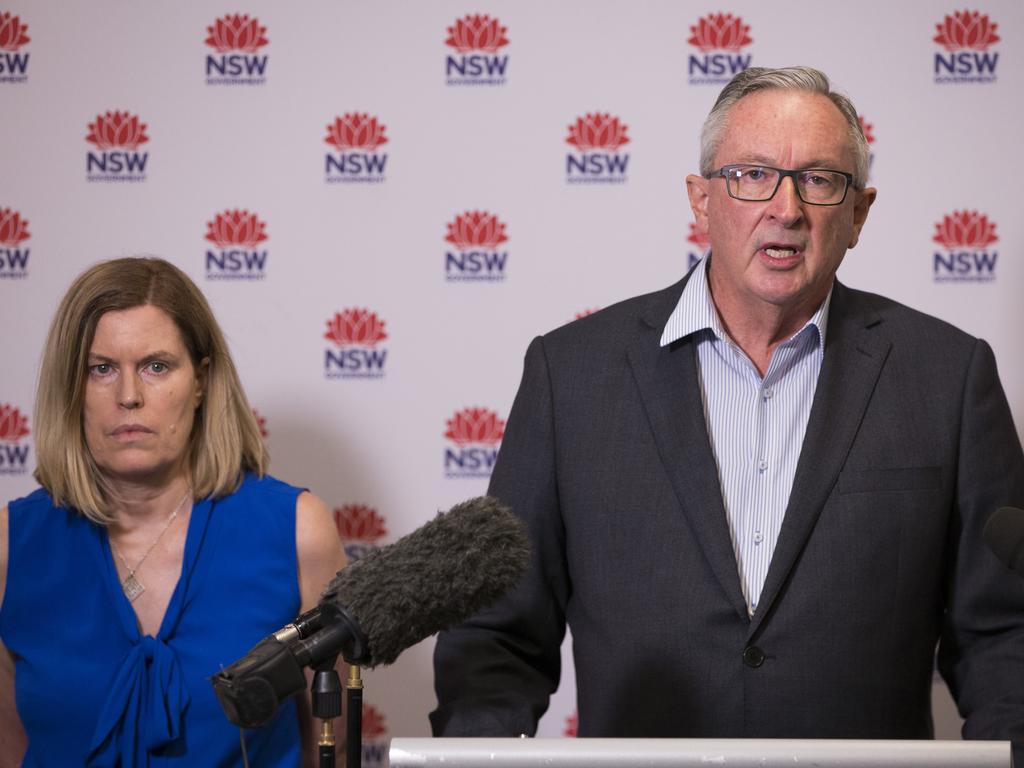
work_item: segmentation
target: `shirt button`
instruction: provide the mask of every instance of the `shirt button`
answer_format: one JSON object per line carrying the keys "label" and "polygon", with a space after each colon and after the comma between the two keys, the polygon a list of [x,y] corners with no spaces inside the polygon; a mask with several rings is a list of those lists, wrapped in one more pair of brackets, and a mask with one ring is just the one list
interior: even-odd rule
{"label": "shirt button", "polygon": [[763,540],[763,535],[760,531],[756,531],[753,536],[753,540],[755,544],[760,544]]}
{"label": "shirt button", "polygon": [[766,657],[763,651],[758,646],[748,646],[742,653],[743,662],[749,667],[754,668],[760,667],[764,662]]}
{"label": "shirt button", "polygon": [[768,467],[768,462],[764,459],[760,459],[757,464],[757,468],[760,472],[764,472]]}
{"label": "shirt button", "polygon": [[762,394],[764,399],[771,399],[774,393],[772,388],[768,387],[763,390]]}

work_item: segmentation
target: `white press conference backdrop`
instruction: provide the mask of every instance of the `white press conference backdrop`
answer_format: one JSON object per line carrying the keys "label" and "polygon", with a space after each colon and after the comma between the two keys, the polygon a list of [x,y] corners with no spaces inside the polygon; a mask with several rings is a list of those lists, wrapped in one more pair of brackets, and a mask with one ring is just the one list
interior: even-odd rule
{"label": "white press conference backdrop", "polygon": [[[1020,343],[1023,230],[1019,181],[1024,175],[1018,128],[1024,115],[1024,7],[1016,0],[994,0],[965,8],[946,3],[735,1],[722,5],[661,0],[625,4],[599,0],[489,2],[312,0],[298,5],[252,0],[232,10],[213,3],[23,1],[0,4],[0,328],[0,498],[12,499],[33,488],[32,402],[40,350],[54,306],[74,275],[99,259],[153,253],[174,261],[201,284],[227,333],[250,397],[264,424],[274,474],[315,490],[334,508],[353,557],[413,530],[439,509],[484,491],[520,374],[521,357],[530,337],[620,299],[674,282],[706,247],[691,232],[683,178],[696,168],[698,129],[723,82],[745,66],[814,65],[855,100],[872,145],[871,181],[880,192],[858,248],[849,254],[839,276],[853,286],[885,293],[991,341],[1018,424],[1024,416],[1024,349]],[[410,650],[394,667],[367,674],[367,765],[381,763],[389,735],[425,735],[432,698],[431,641]],[[573,731],[571,665],[540,731],[549,736]]]}

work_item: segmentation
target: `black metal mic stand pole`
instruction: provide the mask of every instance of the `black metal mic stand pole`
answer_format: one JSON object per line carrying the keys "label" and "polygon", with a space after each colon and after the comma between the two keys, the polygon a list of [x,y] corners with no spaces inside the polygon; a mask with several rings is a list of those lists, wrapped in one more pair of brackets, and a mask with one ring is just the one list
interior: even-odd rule
{"label": "black metal mic stand pole", "polygon": [[361,768],[362,746],[362,701],[363,687],[360,668],[357,664],[350,665],[346,689],[347,693],[346,744],[346,768]]}
{"label": "black metal mic stand pole", "polygon": [[332,657],[317,665],[311,688],[312,714],[321,720],[321,731],[318,743],[319,768],[335,768],[336,760],[335,738],[332,719],[341,715],[341,688],[340,679],[335,668],[336,657]]}

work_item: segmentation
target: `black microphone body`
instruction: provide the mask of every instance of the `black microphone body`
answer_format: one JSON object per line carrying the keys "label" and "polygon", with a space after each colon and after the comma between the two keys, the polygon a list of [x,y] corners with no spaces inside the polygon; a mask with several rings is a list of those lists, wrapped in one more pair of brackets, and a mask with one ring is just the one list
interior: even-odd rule
{"label": "black microphone body", "polygon": [[244,728],[257,727],[269,721],[283,700],[305,688],[304,667],[316,666],[340,654],[349,663],[367,667],[392,663],[402,651],[439,631],[460,622],[496,601],[516,584],[529,563],[530,548],[523,524],[511,511],[490,497],[479,497],[457,505],[391,545],[372,552],[339,572],[327,587],[318,606],[258,644],[247,655],[210,679],[228,720]]}

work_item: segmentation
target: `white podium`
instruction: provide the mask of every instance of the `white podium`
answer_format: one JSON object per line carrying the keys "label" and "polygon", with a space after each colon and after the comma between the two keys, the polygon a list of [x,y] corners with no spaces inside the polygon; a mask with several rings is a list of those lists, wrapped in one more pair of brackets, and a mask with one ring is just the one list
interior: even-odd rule
{"label": "white podium", "polygon": [[871,768],[1010,768],[1012,764],[1010,743],[1005,741],[815,740],[763,739],[613,739],[591,738],[538,739],[528,738],[393,738],[390,749],[390,768],[633,768]]}

